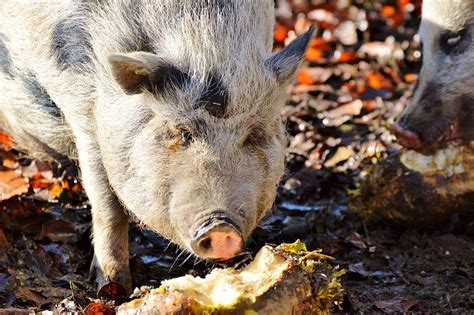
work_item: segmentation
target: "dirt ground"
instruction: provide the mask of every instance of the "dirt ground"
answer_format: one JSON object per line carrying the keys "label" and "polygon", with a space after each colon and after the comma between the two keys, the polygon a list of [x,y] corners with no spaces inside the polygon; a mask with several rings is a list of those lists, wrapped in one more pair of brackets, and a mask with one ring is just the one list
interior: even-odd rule
{"label": "dirt ground", "polygon": [[[388,1],[342,0],[335,1],[277,0],[276,49],[280,49],[297,35],[303,33],[312,22],[319,25],[318,38],[312,41],[303,68],[298,74],[289,101],[283,112],[291,139],[287,155],[288,172],[281,185],[275,207],[257,228],[248,243],[247,252],[227,264],[245,260],[266,243],[292,242],[299,238],[311,249],[322,248],[324,253],[336,258],[335,263],[348,271],[343,280],[345,295],[343,306],[333,312],[401,312],[474,313],[474,221],[458,230],[449,222],[435,230],[424,230],[411,226],[391,226],[383,224],[364,224],[348,207],[349,190],[356,189],[367,165],[378,162],[390,153],[400,149],[387,129],[404,107],[416,81],[421,62],[420,47],[415,35],[419,21],[420,2],[409,0]],[[77,178],[77,171],[74,166],[30,160],[23,154],[11,149],[10,138],[0,134],[1,151],[0,186],[0,292],[0,314],[16,309],[74,311],[82,311],[96,296],[87,277],[92,256],[90,214],[88,202]],[[217,265],[187,256],[175,246],[144,227],[130,224],[131,268],[135,286],[149,285],[158,286],[161,280],[187,274],[203,274]]]}

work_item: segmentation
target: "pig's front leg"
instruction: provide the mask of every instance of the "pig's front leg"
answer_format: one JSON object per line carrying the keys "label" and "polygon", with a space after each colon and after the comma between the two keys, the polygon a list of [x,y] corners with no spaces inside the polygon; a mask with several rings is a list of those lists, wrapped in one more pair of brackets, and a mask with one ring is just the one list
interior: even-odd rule
{"label": "pig's front leg", "polygon": [[128,217],[125,212],[124,209],[111,189],[106,172],[102,163],[100,152],[96,143],[86,136],[76,138],[83,184],[92,207],[94,258],[91,268],[99,289],[105,284],[111,281],[120,283],[130,292],[132,287],[129,266],[128,229]]}

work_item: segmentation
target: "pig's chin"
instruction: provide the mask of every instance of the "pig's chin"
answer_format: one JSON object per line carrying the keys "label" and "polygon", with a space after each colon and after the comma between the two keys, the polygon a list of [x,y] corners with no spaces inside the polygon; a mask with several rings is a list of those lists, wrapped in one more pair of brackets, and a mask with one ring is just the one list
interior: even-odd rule
{"label": "pig's chin", "polygon": [[429,143],[425,143],[418,151],[422,153],[432,153],[438,150],[447,147],[451,143],[455,141],[462,140],[463,136],[460,131],[458,122],[455,121],[450,124],[446,131],[445,131],[437,138],[433,142]]}

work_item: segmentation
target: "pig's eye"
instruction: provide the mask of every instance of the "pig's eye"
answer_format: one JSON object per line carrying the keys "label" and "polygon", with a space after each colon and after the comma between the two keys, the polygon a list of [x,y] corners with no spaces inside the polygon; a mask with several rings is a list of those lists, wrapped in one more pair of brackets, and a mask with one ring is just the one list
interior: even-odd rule
{"label": "pig's eye", "polygon": [[458,52],[460,50],[459,47],[465,35],[465,31],[463,30],[458,32],[449,31],[443,34],[440,39],[440,46],[443,51],[447,54],[454,53]]}
{"label": "pig's eye", "polygon": [[191,132],[187,130],[183,129],[180,129],[180,139],[183,145],[188,145],[192,142],[193,138]]}

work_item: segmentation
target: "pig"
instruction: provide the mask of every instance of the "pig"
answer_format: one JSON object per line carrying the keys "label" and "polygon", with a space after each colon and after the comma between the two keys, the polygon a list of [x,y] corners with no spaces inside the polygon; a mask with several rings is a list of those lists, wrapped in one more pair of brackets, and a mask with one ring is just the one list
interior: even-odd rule
{"label": "pig", "polygon": [[14,138],[18,147],[27,150],[33,156],[78,161],[82,182],[90,202],[92,214],[94,257],[92,265],[99,286],[111,280],[131,289],[127,232],[129,217],[150,228],[194,255],[206,259],[229,259],[241,252],[249,235],[274,202],[277,186],[284,171],[285,129],[279,113],[286,99],[288,87],[304,56],[304,52],[315,30],[311,28],[278,53],[272,53],[274,18],[274,1],[232,0],[173,0],[31,1],[1,0],[0,8],[0,126]]}
{"label": "pig", "polygon": [[422,17],[419,32],[422,46],[423,58],[423,64],[414,93],[408,105],[397,122],[392,126],[392,130],[402,145],[409,148],[419,150],[435,150],[450,141],[461,139],[468,142],[474,139],[474,0],[425,0],[422,5]]}

